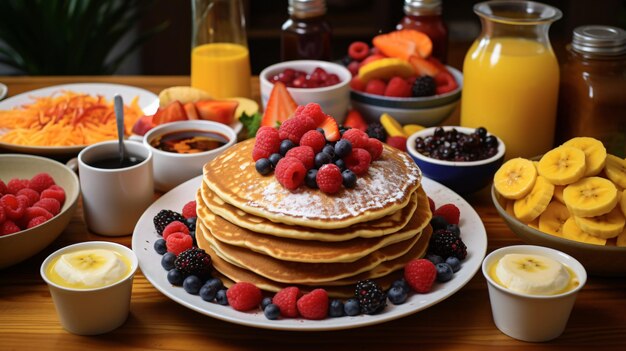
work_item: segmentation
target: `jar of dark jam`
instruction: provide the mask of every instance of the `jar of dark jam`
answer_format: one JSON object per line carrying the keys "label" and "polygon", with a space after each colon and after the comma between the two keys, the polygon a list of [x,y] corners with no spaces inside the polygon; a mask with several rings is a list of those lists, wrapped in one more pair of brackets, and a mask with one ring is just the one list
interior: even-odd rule
{"label": "jar of dark jam", "polygon": [[571,44],[567,46],[567,58],[561,67],[561,74],[556,135],[556,142],[559,144],[573,137],[580,136],[593,137],[602,141],[608,152],[620,157],[626,156],[626,31],[616,27],[593,25],[575,27]]}
{"label": "jar of dark jam", "polygon": [[412,29],[420,31],[429,36],[433,44],[432,56],[446,64],[447,58],[448,30],[442,18],[442,0],[405,0],[404,5],[404,11],[405,15],[395,28],[399,30],[404,29]]}
{"label": "jar of dark jam", "polygon": [[288,10],[290,18],[283,24],[281,34],[281,61],[289,60],[306,59],[331,61],[331,38],[332,30],[330,25],[326,19],[326,5],[325,0],[289,0]]}

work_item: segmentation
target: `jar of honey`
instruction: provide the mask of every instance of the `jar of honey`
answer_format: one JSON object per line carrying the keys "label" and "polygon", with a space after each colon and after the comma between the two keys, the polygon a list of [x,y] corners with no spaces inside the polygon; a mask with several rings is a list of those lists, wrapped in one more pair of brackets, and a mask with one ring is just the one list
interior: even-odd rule
{"label": "jar of honey", "polygon": [[325,0],[289,0],[288,12],[290,17],[282,26],[281,37],[281,61],[304,59],[331,61],[331,38],[332,30],[330,25],[325,18],[326,12],[326,4]]}
{"label": "jar of honey", "polygon": [[609,153],[622,157],[626,156],[626,33],[623,29],[609,26],[589,25],[575,28],[571,45],[567,45],[567,58],[561,67],[561,75],[556,136],[556,142],[560,143],[577,136],[593,137],[602,141]]}
{"label": "jar of honey", "polygon": [[432,55],[444,64],[447,60],[448,30],[442,18],[442,0],[405,0],[404,5],[404,11],[405,15],[397,25],[396,29],[400,30],[405,29],[413,29],[425,33],[431,40],[433,44]]}

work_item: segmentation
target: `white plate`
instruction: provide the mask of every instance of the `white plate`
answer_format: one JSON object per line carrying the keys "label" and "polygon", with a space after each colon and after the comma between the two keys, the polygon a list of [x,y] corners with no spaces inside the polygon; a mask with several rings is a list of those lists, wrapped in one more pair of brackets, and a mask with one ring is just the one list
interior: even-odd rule
{"label": "white plate", "polygon": [[[92,95],[101,95],[112,101],[115,94],[120,94],[126,104],[130,103],[134,97],[139,97],[138,103],[142,110],[146,114],[154,114],[159,106],[158,96],[151,92],[140,88],[125,85],[101,83],[79,83],[75,84],[58,85],[29,91],[9,98],[0,102],[0,110],[6,110],[21,106],[33,102],[33,98],[49,96],[64,90],[69,90],[80,93],[84,93]],[[23,153],[27,153],[47,156],[56,155],[62,155],[77,154],[86,146],[74,146],[54,147],[32,146],[19,145],[0,142],[1,148]]]}
{"label": "white plate", "polygon": [[1,100],[6,96],[8,92],[8,88],[5,84],[1,83],[0,84],[0,100]]}
{"label": "white plate", "polygon": [[230,307],[204,301],[199,296],[186,293],[182,287],[176,287],[167,282],[166,271],[160,266],[161,257],[153,248],[154,241],[160,238],[154,229],[153,218],[161,209],[168,209],[180,212],[184,204],[194,199],[197,190],[201,183],[202,175],[180,185],[161,197],[148,208],[139,220],[135,228],[132,241],[132,248],[137,255],[142,272],[154,287],[173,300],[193,310],[212,317],[237,324],[268,329],[306,331],[336,330],[367,326],[392,320],[418,312],[444,300],[459,290],[476,274],[486,253],[487,243],[486,231],[478,215],[463,198],[444,186],[427,178],[423,179],[422,184],[428,195],[439,205],[452,202],[457,205],[461,213],[460,226],[463,240],[467,246],[468,256],[462,263],[462,269],[456,273],[451,281],[444,283],[435,283],[432,291],[427,294],[412,294],[405,304],[396,306],[389,304],[384,311],[376,315],[362,315],[351,317],[329,318],[319,321],[299,319],[290,319],[268,320],[260,310],[253,312],[239,312]]}

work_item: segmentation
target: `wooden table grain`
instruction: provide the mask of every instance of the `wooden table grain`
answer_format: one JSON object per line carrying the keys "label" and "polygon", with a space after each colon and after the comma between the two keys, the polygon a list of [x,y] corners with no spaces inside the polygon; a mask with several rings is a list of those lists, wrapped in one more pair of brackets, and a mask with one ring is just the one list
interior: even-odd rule
{"label": "wooden table grain", "polygon": [[[113,241],[131,247],[131,236],[111,238],[91,234],[85,226],[80,207],[68,227],[56,241],[37,255],[17,265],[0,271],[0,350],[91,350],[112,348],[142,350],[242,350],[249,349],[282,350],[320,349],[324,348],[343,350],[427,350],[490,350],[513,349],[519,350],[586,349],[626,350],[626,280],[622,278],[589,277],[587,284],[579,294],[567,327],[562,337],[547,343],[526,343],[515,340],[501,333],[493,323],[485,281],[480,272],[461,290],[449,298],[421,312],[393,321],[369,327],[329,332],[294,332],[257,329],[224,322],[195,312],[167,298],[154,288],[139,271],[134,280],[130,317],[122,327],[105,335],[89,337],[73,335],[63,330],[59,323],[47,286],[39,275],[39,267],[44,258],[54,250],[73,243],[95,240]],[[148,77],[140,76],[98,76],[94,77],[0,77],[0,81],[8,85],[10,96],[33,89],[59,84],[83,82],[104,82],[134,85],[158,93],[161,89],[171,86],[189,84],[189,77],[171,76]],[[480,216],[487,230],[488,240],[488,252],[500,247],[522,243],[506,226],[492,205],[487,189],[466,198]],[[258,81],[255,77],[252,82],[254,96],[258,99]]]}

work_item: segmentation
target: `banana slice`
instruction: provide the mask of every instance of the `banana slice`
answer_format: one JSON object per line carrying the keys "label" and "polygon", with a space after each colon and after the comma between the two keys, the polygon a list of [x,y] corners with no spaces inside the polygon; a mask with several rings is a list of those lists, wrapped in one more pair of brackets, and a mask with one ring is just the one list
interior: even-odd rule
{"label": "banana slice", "polygon": [[626,221],[619,208],[617,206],[607,214],[594,217],[581,217],[573,216],[578,227],[583,231],[591,235],[604,239],[609,239],[618,236],[624,229]]}
{"label": "banana slice", "polygon": [[99,287],[114,283],[123,277],[127,273],[127,268],[122,260],[113,251],[102,249],[92,249],[90,250],[82,250],[62,255],[54,267],[56,273],[69,284],[84,287]]}
{"label": "banana slice", "polygon": [[620,207],[623,215],[626,217],[626,190],[625,190],[621,192],[620,201]]}
{"label": "banana slice", "polygon": [[537,175],[537,171],[532,161],[522,158],[514,158],[504,163],[494,175],[494,187],[504,198],[516,200],[520,199],[528,195],[534,186]]}
{"label": "banana slice", "polygon": [[563,191],[565,187],[566,186],[562,186],[558,185],[560,186],[555,186],[554,193],[554,199],[558,201],[562,204],[565,204],[563,197]]}
{"label": "banana slice", "polygon": [[565,203],[572,215],[580,217],[593,217],[602,215],[608,213],[616,206],[618,199],[616,186],[609,180],[598,177],[586,177],[575,183],[568,185],[563,192],[563,198]]}
{"label": "banana slice", "polygon": [[517,218],[526,223],[533,221],[536,218],[546,209],[553,195],[554,189],[554,185],[541,176],[536,177],[535,184],[529,194],[523,198],[515,201],[514,208],[514,212]]}
{"label": "banana slice", "polygon": [[563,237],[567,239],[590,244],[599,245],[606,245],[606,239],[602,239],[588,234],[582,231],[577,225],[574,218],[570,217],[563,225],[562,230]]}
{"label": "banana slice", "polygon": [[626,160],[625,160],[613,155],[609,154],[608,153],[604,170],[608,178],[619,186],[623,189],[626,188]]}
{"label": "banana slice", "polygon": [[545,295],[554,294],[564,290],[568,284],[570,276],[566,268],[559,262],[550,258],[538,255],[526,254],[507,254],[500,259],[496,267],[496,276],[504,286],[511,290],[525,294],[538,295]]}
{"label": "banana slice", "polygon": [[562,229],[564,224],[571,216],[566,206],[558,201],[552,200],[548,205],[543,213],[539,217],[539,230],[545,233],[553,235],[558,237],[562,237]]}
{"label": "banana slice", "polygon": [[561,146],[547,152],[540,160],[538,166],[538,173],[549,181],[555,185],[566,185],[577,181],[583,177],[586,168],[585,159],[585,153],[580,149],[568,146]]}
{"label": "banana slice", "polygon": [[528,225],[528,226],[537,230],[539,230],[539,218],[537,217],[532,221],[526,224]]}
{"label": "banana slice", "polygon": [[604,167],[607,155],[606,149],[602,143],[602,142],[594,138],[588,137],[575,137],[562,144],[565,146],[569,146],[577,148],[584,152],[585,156],[585,161],[586,167],[584,175],[585,177],[590,176],[594,176],[600,173]]}
{"label": "banana slice", "polygon": [[514,217],[516,217],[514,211],[514,200],[506,200],[505,199],[506,203],[505,211],[509,214]]}
{"label": "banana slice", "polygon": [[626,229],[616,237],[616,246],[621,247],[626,247]]}
{"label": "banana slice", "polygon": [[195,88],[190,86],[174,86],[162,90],[159,94],[159,103],[160,107],[165,107],[174,101],[178,101],[183,104],[191,102],[195,102],[201,100],[210,100],[212,99],[211,95],[200,89]]}

